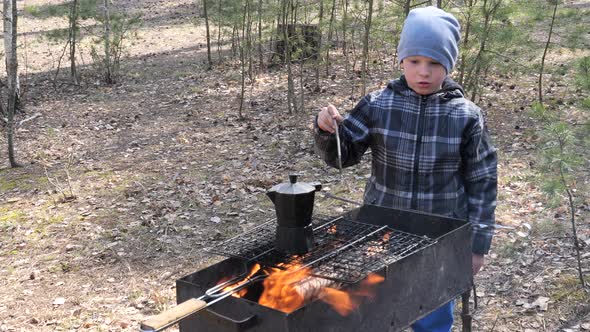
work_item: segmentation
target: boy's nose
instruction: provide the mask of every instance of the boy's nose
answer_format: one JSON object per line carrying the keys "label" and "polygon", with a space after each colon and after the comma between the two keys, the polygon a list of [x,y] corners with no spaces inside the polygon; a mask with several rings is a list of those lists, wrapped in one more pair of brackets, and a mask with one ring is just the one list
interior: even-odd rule
{"label": "boy's nose", "polygon": [[420,66],[418,72],[419,75],[423,77],[428,77],[430,73],[430,72],[426,66]]}

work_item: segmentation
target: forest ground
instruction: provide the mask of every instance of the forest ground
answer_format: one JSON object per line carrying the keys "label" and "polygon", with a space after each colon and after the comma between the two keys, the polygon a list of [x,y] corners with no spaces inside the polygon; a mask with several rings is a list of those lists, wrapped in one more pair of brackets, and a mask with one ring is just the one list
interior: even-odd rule
{"label": "forest ground", "polygon": [[[222,259],[204,252],[206,248],[270,219],[275,211],[264,192],[274,184],[285,181],[289,173],[301,172],[305,181],[321,181],[326,192],[361,201],[364,180],[370,171],[369,157],[359,165],[345,170],[342,179],[315,155],[309,126],[318,108],[330,101],[343,111],[351,108],[360,95],[358,77],[346,74],[339,53],[330,78],[322,77],[322,93],[313,93],[313,81],[307,82],[305,111],[292,115],[286,113],[286,73],[277,68],[258,73],[254,86],[247,91],[243,122],[237,118],[240,69],[230,61],[205,71],[206,52],[203,26],[196,26],[193,1],[181,0],[166,3],[134,0],[125,3],[131,10],[141,12],[143,23],[123,60],[125,76],[115,85],[105,86],[90,78],[91,66],[81,65],[86,84],[79,88],[61,83],[56,90],[50,81],[64,44],[49,44],[42,33],[66,22],[59,18],[38,19],[23,12],[19,24],[26,60],[22,60],[25,112],[19,119],[41,114],[19,126],[16,135],[17,158],[25,167],[10,170],[3,152],[0,173],[0,331],[137,330],[140,320],[175,304],[174,280]],[[491,75],[479,104],[486,110],[487,122],[499,154],[499,192],[497,223],[516,229],[498,231],[484,269],[476,276],[478,307],[474,312],[474,331],[590,331],[589,296],[578,288],[566,208],[549,208],[536,181],[537,124],[526,114],[536,95],[536,75]],[[578,233],[583,245],[583,266],[588,277],[590,256],[589,193],[578,192]],[[393,58],[382,56],[373,63],[368,91],[378,89],[397,74]],[[575,94],[567,80],[547,84],[548,97],[560,98],[573,109]],[[317,198],[316,210],[333,216],[354,207],[338,201]],[[554,64],[573,60],[580,53],[556,52],[548,60]],[[35,0],[26,5],[46,4],[50,1]],[[306,65],[307,76],[312,77],[312,65]],[[4,135],[0,140],[2,150],[6,145]],[[579,183],[589,183],[584,176]]]}

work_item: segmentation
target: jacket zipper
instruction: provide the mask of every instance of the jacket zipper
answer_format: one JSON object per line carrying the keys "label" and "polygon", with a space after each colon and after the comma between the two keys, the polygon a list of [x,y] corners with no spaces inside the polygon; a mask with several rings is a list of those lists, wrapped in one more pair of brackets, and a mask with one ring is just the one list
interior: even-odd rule
{"label": "jacket zipper", "polygon": [[427,97],[423,96],[422,95],[420,103],[420,109],[419,113],[417,135],[415,151],[414,164],[414,168],[412,186],[411,209],[416,210],[418,207],[418,202],[417,198],[419,177],[419,164],[421,148],[423,132],[424,130],[424,123],[425,113],[427,101]]}

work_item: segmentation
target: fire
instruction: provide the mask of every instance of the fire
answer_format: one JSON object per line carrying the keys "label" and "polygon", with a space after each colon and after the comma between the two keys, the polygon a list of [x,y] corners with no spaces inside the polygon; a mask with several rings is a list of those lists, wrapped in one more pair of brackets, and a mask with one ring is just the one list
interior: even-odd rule
{"label": "fire", "polygon": [[353,300],[349,293],[344,291],[328,287],[322,290],[322,295],[321,300],[329,304],[342,316],[346,316],[356,308],[357,304],[353,302]]}
{"label": "fire", "polygon": [[355,295],[368,298],[373,299],[375,295],[374,287],[378,284],[384,281],[384,277],[380,275],[374,273],[370,273],[363,281],[361,281],[359,289],[355,290]]}
{"label": "fire", "polygon": [[389,240],[391,236],[391,231],[389,231],[385,233],[382,239],[382,242],[385,243],[389,242]]}
{"label": "fire", "polygon": [[[243,279],[236,283],[226,287],[222,289],[223,292],[228,291],[235,288],[240,286],[247,282],[248,282],[249,278],[251,277],[261,269],[261,267],[257,262],[251,269],[247,276]],[[247,293],[247,288],[243,288],[237,292],[233,293],[232,296],[237,297],[244,297]],[[220,284],[228,280],[226,279],[221,281],[217,284]]]}
{"label": "fire", "polygon": [[360,284],[359,288],[348,292],[328,287],[324,288],[321,292],[320,299],[321,300],[331,305],[340,315],[345,316],[349,314],[359,306],[362,299],[365,298],[373,298],[375,294],[374,287],[375,285],[384,281],[384,277],[374,273],[370,273]]}
{"label": "fire", "polygon": [[332,235],[335,234],[336,234],[337,229],[335,224],[332,225],[328,228],[327,233]]}
{"label": "fire", "polygon": [[[264,289],[258,301],[259,304],[285,312],[292,312],[305,304],[305,302],[313,298],[318,298],[332,306],[340,315],[345,316],[356,310],[364,298],[372,299],[375,294],[375,286],[384,281],[384,277],[377,274],[371,273],[360,283],[357,288],[345,291],[331,287],[335,284],[328,279],[312,276],[312,271],[310,267],[304,267],[299,263],[293,263],[288,265],[282,264],[281,268],[266,268],[262,270],[259,264],[254,265],[247,277],[233,285],[224,288],[223,291],[228,291],[246,283],[255,273],[263,273],[268,275],[263,282]],[[247,287],[231,295],[235,297],[244,297],[247,292]]]}
{"label": "fire", "polygon": [[371,245],[366,249],[366,253],[365,254],[370,257],[381,254],[387,250],[386,246],[382,244],[388,243],[391,237],[391,231],[387,231],[383,236],[380,241],[373,241]]}
{"label": "fire", "polygon": [[304,294],[300,294],[295,286],[297,282],[303,279],[311,274],[311,270],[309,267],[301,268],[301,265],[295,264],[284,270],[273,268],[271,274],[263,281],[264,290],[259,300],[259,304],[285,312],[290,312],[302,306],[305,300]]}

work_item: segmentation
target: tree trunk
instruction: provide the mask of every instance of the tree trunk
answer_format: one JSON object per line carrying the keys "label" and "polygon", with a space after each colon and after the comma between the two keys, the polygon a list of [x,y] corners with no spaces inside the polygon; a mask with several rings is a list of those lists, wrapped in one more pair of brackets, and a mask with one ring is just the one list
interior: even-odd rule
{"label": "tree trunk", "polygon": [[110,32],[111,28],[110,23],[110,13],[109,4],[110,0],[104,0],[104,41],[105,63],[105,82],[108,84],[112,84],[114,81],[113,74],[111,71],[111,55],[110,36]]}
{"label": "tree trunk", "polygon": [[336,4],[336,0],[332,0],[332,5],[330,17],[326,47],[326,76],[329,76],[330,62],[330,51],[332,44],[333,23],[334,21]]}
{"label": "tree trunk", "polygon": [[406,0],[404,4],[404,16],[406,19],[409,14],[410,9],[411,5],[411,0]]}
{"label": "tree trunk", "polygon": [[321,91],[320,80],[320,72],[322,49],[322,31],[323,15],[324,9],[323,0],[320,0],[319,16],[318,33],[317,56],[316,60],[315,77],[316,84],[315,91],[317,92]]}
{"label": "tree trunk", "polygon": [[294,24],[299,20],[297,15],[298,15],[299,4],[299,0],[294,0],[296,1],[294,5],[293,4],[291,1],[291,10],[292,8],[291,18],[292,24]]}
{"label": "tree trunk", "polygon": [[206,32],[207,53],[208,65],[208,70],[212,69],[211,47],[210,37],[210,33],[209,20],[207,9],[208,9],[207,0],[202,0],[203,6],[203,12],[205,20]]}
{"label": "tree trunk", "polygon": [[78,0],[73,0],[69,19],[70,21],[69,37],[70,41],[70,71],[72,82],[78,86],[79,82],[76,65],[76,60],[75,56],[76,52],[77,36],[79,11]]}
{"label": "tree trunk", "polygon": [[[285,26],[284,17],[284,5],[285,7],[284,0],[277,0],[277,7],[280,9],[277,14],[276,21],[276,33],[271,36],[271,40],[268,48],[272,50],[273,56],[278,56],[282,64],[285,64],[285,57],[284,51],[282,57],[278,52],[279,50],[277,46],[282,38],[283,40],[284,30],[288,28]],[[276,37],[275,45],[273,43],[273,39],[272,37]],[[271,59],[272,61],[272,56]]]}
{"label": "tree trunk", "polygon": [[343,30],[343,40],[342,44],[343,50],[343,55],[345,56],[346,60],[346,66],[348,67],[348,61],[347,40],[347,35],[348,15],[348,7],[349,3],[348,0],[344,0],[343,3],[343,22],[342,26]]}
{"label": "tree trunk", "polygon": [[242,22],[242,35],[241,42],[239,45],[239,50],[241,69],[241,84],[240,103],[238,112],[238,116],[241,121],[243,119],[243,115],[242,111],[244,102],[245,90],[245,76],[246,78],[245,61],[244,46],[243,44],[246,40],[246,36],[247,12],[249,4],[249,0],[246,0],[244,7]]}
{"label": "tree trunk", "polygon": [[259,0],[258,5],[258,45],[259,65],[259,70],[262,71],[264,67],[264,61],[262,45],[262,0]]}
{"label": "tree trunk", "polygon": [[288,33],[288,8],[290,8],[290,0],[282,0],[283,2],[282,10],[283,14],[283,28],[284,52],[284,58],[286,62],[288,78],[288,96],[287,94],[288,113],[291,114],[295,111],[293,110],[294,96],[294,86],[291,67],[291,60],[290,43]]}
{"label": "tree trunk", "polygon": [[[288,68],[288,80],[289,90],[291,95],[290,99],[293,106],[293,112],[296,113],[299,111],[296,96],[295,83],[295,79],[293,71],[292,60],[292,52],[291,40],[289,40],[288,47],[288,52],[289,56],[287,64]],[[299,7],[299,0],[296,0],[295,4],[293,4],[293,0],[289,0],[290,16],[290,22],[288,21],[293,28],[293,35],[295,38],[295,43],[299,43],[298,42],[299,37],[297,33],[297,15]],[[290,36],[287,37],[290,38]]]}
{"label": "tree trunk", "polygon": [[236,23],[234,23],[232,29],[232,33],[231,37],[232,39],[231,43],[232,59],[234,59],[236,55],[237,50],[236,35],[237,27]]}
{"label": "tree trunk", "polygon": [[17,44],[17,7],[16,0],[3,0],[4,26],[4,36],[6,59],[7,79],[9,96],[8,97],[7,118],[6,130],[7,132],[8,156],[11,167],[17,167],[21,166],[16,161],[14,145],[14,118],[17,104],[18,84],[18,79]]}
{"label": "tree trunk", "polygon": [[246,42],[248,58],[248,76],[251,83],[254,81],[253,66],[253,48],[252,25],[253,22],[252,17],[252,12],[251,7],[250,0],[246,0],[246,13],[247,17],[246,22]]}
{"label": "tree trunk", "polygon": [[464,45],[463,50],[463,55],[461,59],[460,67],[459,72],[459,77],[458,81],[459,85],[463,86],[464,84],[465,73],[466,65],[466,60],[464,55],[467,53],[467,49],[469,41],[471,26],[472,24],[471,19],[473,12],[474,0],[468,0],[468,12],[466,22],[464,41],[461,43]]}
{"label": "tree trunk", "polygon": [[[5,61],[7,73],[8,74],[8,70],[9,66],[8,64],[9,58],[13,57],[12,52],[15,52],[16,48],[12,49],[12,42],[13,30],[16,31],[16,22],[14,27],[11,23],[13,20],[11,13],[12,13],[11,9],[13,5],[12,0],[4,0],[3,5],[4,20],[3,27],[5,57]],[[15,114],[17,110],[18,112],[20,101],[20,82],[17,72],[15,78],[12,78],[7,74],[7,80],[13,79],[15,89]],[[16,21],[17,17],[16,11],[13,16],[15,21]],[[16,32],[14,32],[14,36],[16,36]],[[9,85],[12,82],[8,82]]]}
{"label": "tree trunk", "polygon": [[471,100],[474,102],[478,92],[479,80],[479,75],[481,71],[481,59],[485,51],[485,47],[490,33],[494,16],[501,3],[501,0],[495,2],[492,0],[489,9],[487,9],[488,0],[483,2],[483,10],[485,18],[484,27],[484,32],[480,42],[480,46],[477,54],[474,61],[474,66],[475,68],[470,79],[468,81],[470,86],[472,90]]}
{"label": "tree trunk", "polygon": [[246,74],[244,60],[245,62],[244,56],[244,52],[243,47],[241,44],[239,47],[240,56],[241,72],[241,89],[239,102],[238,117],[241,121],[243,118],[243,111],[242,113],[244,103],[245,89],[245,78]]}
{"label": "tree trunk", "polygon": [[368,0],[368,10],[366,22],[365,27],[365,32],[363,40],[362,64],[361,72],[362,78],[361,76],[362,84],[362,95],[364,96],[366,93],[366,79],[368,68],[368,50],[369,46],[370,32],[372,20],[373,4],[373,0]]}
{"label": "tree trunk", "polygon": [[300,101],[299,105],[298,110],[302,112],[305,110],[305,107],[304,80],[303,70],[304,66],[304,62],[302,59],[299,63],[300,85]]}
{"label": "tree trunk", "polygon": [[221,63],[221,53],[220,49],[221,47],[221,33],[222,29],[221,12],[222,7],[221,5],[221,1],[218,1],[218,16],[219,14],[218,27],[217,46],[218,62]]}
{"label": "tree trunk", "polygon": [[542,106],[543,102],[543,93],[542,88],[543,90],[542,83],[543,79],[544,65],[547,52],[550,45],[554,23],[556,15],[556,11],[559,3],[558,1],[555,1],[555,3],[548,37],[544,50],[541,61],[541,65],[540,70],[538,81],[538,94],[539,102]]}

